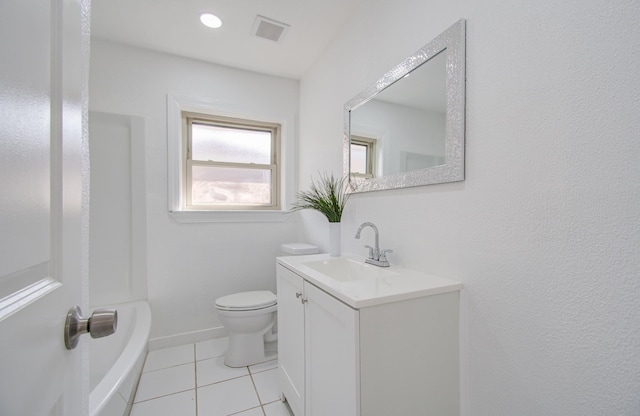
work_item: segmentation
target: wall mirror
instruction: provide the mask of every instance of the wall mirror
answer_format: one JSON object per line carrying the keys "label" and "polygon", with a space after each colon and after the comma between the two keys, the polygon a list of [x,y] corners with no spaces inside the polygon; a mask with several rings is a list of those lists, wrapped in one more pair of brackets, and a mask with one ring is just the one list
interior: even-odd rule
{"label": "wall mirror", "polygon": [[391,189],[458,181],[464,180],[465,88],[465,20],[461,19],[429,43],[395,67],[345,104],[343,152],[344,174],[348,179],[348,192],[360,192]]}

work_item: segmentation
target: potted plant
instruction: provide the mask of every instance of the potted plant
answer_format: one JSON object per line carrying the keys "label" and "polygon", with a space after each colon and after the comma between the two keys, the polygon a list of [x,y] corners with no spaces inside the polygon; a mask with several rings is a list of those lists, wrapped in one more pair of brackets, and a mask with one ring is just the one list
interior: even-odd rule
{"label": "potted plant", "polygon": [[312,179],[311,185],[308,191],[299,191],[296,195],[296,200],[292,207],[292,211],[297,211],[305,209],[313,209],[323,214],[329,222],[330,248],[330,255],[335,256],[340,256],[340,223],[343,211],[347,201],[350,195],[346,193],[346,189],[344,185],[344,178],[337,178],[332,175],[325,174],[320,174],[317,182]]}

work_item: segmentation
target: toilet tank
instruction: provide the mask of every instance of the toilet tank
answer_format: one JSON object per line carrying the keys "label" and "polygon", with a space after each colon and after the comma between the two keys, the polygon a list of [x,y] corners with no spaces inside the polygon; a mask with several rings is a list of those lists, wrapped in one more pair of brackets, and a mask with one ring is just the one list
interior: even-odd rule
{"label": "toilet tank", "polygon": [[312,245],[304,243],[286,243],[281,245],[281,251],[283,255],[301,255],[316,254],[320,252],[317,246]]}

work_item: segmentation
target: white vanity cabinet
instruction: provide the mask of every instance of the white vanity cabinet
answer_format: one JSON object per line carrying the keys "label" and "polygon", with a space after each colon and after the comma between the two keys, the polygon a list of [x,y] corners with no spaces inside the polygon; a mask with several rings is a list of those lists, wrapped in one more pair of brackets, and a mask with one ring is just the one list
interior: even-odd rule
{"label": "white vanity cabinet", "polygon": [[279,371],[281,389],[295,415],[359,415],[357,350],[358,342],[358,311],[349,307],[306,281],[286,268],[278,265],[278,297]]}
{"label": "white vanity cabinet", "polygon": [[[288,402],[295,416],[355,416],[424,415],[452,416],[459,415],[458,302],[460,285],[426,294],[396,297],[374,302],[367,299],[363,304],[350,305],[338,296],[333,288],[323,287],[323,281],[312,279],[312,274],[300,271],[293,260],[279,257],[277,268],[279,355],[279,382],[282,395]],[[349,287],[353,282],[345,282],[341,287]]]}

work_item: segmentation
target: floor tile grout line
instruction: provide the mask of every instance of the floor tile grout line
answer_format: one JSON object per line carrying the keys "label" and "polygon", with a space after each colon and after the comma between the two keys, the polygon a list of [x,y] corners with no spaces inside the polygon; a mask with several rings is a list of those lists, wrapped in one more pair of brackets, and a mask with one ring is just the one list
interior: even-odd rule
{"label": "floor tile grout line", "polygon": [[195,389],[186,389],[184,390],[179,390],[174,392],[168,393],[158,396],[153,397],[143,400],[138,401],[134,401],[134,404],[142,403],[170,396],[181,393],[184,393]]}
{"label": "floor tile grout line", "polygon": [[262,400],[258,392],[258,390],[252,375],[250,371],[249,372],[249,376],[250,378],[260,405],[261,410],[263,414],[263,416],[266,416],[266,413],[264,409],[264,404],[263,406]]}
{"label": "floor tile grout line", "polygon": [[197,359],[197,357],[195,361],[198,362],[203,361],[210,360],[222,357],[225,355],[215,355],[217,356],[208,357]]}
{"label": "floor tile grout line", "polygon": [[271,370],[276,369],[277,369],[277,364],[276,362],[276,366],[271,368],[267,368],[262,370],[256,371],[252,371],[250,367],[248,367],[251,374],[256,374]]}
{"label": "floor tile grout line", "polygon": [[196,345],[194,342],[193,347],[193,356],[194,362],[193,360],[194,370],[194,377],[195,403],[195,416],[198,416],[198,380],[197,363],[196,356],[197,354]]}
{"label": "floor tile grout line", "polygon": [[195,360],[197,361],[201,361],[205,360],[210,359],[221,357],[225,355],[225,353],[216,353],[215,350],[212,356],[208,356],[206,352],[202,352],[201,355],[205,355],[202,357],[198,357],[197,350],[197,345],[195,344],[193,345],[196,345],[196,353]]}
{"label": "floor tile grout line", "polygon": [[142,378],[142,376],[144,373],[144,369],[148,359],[149,354],[148,347],[147,349],[140,373],[138,375],[136,384],[135,389],[135,391],[131,400],[131,409],[136,402],[136,399]]}
{"label": "floor tile grout line", "polygon": [[177,367],[181,366],[185,366],[190,364],[193,362],[189,361],[191,362],[180,363],[182,364],[177,364],[165,367],[152,370],[144,371],[144,368],[142,374],[146,374],[153,373],[159,371]]}
{"label": "floor tile grout line", "polygon": [[[197,361],[201,361],[209,359],[217,358],[225,355],[225,353],[217,354],[219,355],[207,356],[202,358],[198,358],[197,349],[197,344],[200,344],[207,341],[200,341],[194,344],[195,346],[196,344],[196,355],[195,360]],[[218,338],[214,338],[214,340],[216,339]],[[208,341],[212,341],[210,340],[212,339],[208,340]]]}
{"label": "floor tile grout line", "polygon": [[196,386],[196,388],[199,388],[206,387],[234,380],[249,376],[250,376],[249,372],[248,374],[244,374],[239,376],[232,377],[227,379],[221,380],[206,384],[204,384],[200,386]]}
{"label": "floor tile grout line", "polygon": [[[259,408],[261,408],[261,406],[256,406],[236,412],[232,413],[226,416],[232,416],[240,414],[245,412],[251,410]],[[264,410],[263,413],[264,415]]]}

